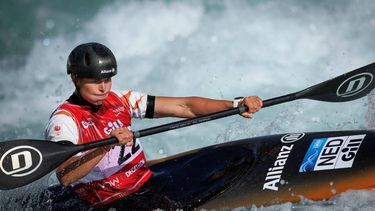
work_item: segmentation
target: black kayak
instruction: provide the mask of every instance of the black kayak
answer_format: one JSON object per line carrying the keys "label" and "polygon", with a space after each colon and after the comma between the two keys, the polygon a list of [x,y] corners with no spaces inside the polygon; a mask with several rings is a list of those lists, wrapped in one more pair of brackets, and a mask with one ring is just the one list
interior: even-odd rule
{"label": "black kayak", "polygon": [[[347,131],[280,134],[246,139],[219,144],[190,151],[157,160],[150,161],[149,165],[154,174],[150,182],[138,192],[111,206],[123,210],[149,210],[160,208],[167,210],[174,210],[178,209],[189,210],[197,208],[214,209],[259,206],[265,206],[287,202],[298,202],[302,198],[314,200],[323,200],[350,189],[363,189],[375,187],[375,156],[372,156],[375,151],[375,131],[359,130]],[[51,209],[60,209],[71,207],[78,210],[87,208],[72,194],[58,186],[54,186],[49,189],[48,197],[60,202]]]}

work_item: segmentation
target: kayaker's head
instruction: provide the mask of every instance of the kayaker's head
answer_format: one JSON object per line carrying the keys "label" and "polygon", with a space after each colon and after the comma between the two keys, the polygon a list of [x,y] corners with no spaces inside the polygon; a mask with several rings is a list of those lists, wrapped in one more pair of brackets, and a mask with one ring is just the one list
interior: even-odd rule
{"label": "kayaker's head", "polygon": [[98,43],[84,43],[74,48],[68,57],[67,66],[67,73],[71,75],[71,78],[76,87],[77,93],[88,102],[94,105],[101,105],[102,103],[107,97],[111,89],[112,82],[111,77],[117,74],[117,64],[116,59],[110,49],[103,45]]}

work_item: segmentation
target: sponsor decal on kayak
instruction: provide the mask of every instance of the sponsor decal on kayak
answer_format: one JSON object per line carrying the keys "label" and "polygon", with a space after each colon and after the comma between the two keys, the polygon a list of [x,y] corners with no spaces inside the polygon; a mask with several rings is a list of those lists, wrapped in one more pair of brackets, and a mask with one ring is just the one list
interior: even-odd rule
{"label": "sponsor decal on kayak", "polygon": [[299,169],[299,172],[306,172],[335,169],[350,168],[352,167],[354,160],[364,138],[365,138],[366,134],[360,134],[362,135],[342,136],[338,137],[318,138],[313,140],[307,152]]}
{"label": "sponsor decal on kayak", "polygon": [[286,165],[289,155],[292,150],[294,146],[294,144],[293,143],[303,138],[305,134],[303,133],[296,133],[292,134],[288,134],[284,136],[281,138],[281,142],[285,144],[281,147],[281,148],[279,153],[274,163],[273,167],[269,168],[267,173],[266,175],[265,182],[263,186],[263,190],[268,189],[266,190],[278,191],[278,185],[280,182],[284,167]]}
{"label": "sponsor decal on kayak", "polygon": [[4,174],[14,177],[21,177],[26,176],[32,173],[37,170],[42,162],[42,155],[40,151],[33,147],[29,146],[19,146],[10,149],[4,153],[0,160],[0,168]]}
{"label": "sponsor decal on kayak", "polygon": [[340,85],[337,90],[336,94],[340,97],[349,97],[357,94],[361,92],[367,88],[372,82],[373,80],[373,75],[370,73],[362,73],[355,75],[347,79],[342,83]]}
{"label": "sponsor decal on kayak", "polygon": [[303,133],[295,133],[293,134],[289,134],[285,135],[281,138],[281,142],[286,143],[292,143],[297,141],[303,138],[305,134]]}

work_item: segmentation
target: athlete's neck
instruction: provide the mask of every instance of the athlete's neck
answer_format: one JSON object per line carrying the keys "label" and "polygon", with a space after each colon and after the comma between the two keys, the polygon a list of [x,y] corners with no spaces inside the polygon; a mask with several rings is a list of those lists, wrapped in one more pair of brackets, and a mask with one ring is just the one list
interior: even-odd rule
{"label": "athlete's neck", "polygon": [[76,89],[73,94],[69,97],[68,102],[69,102],[73,104],[80,105],[84,105],[88,106],[93,110],[91,111],[97,112],[101,107],[101,105],[95,105],[89,102],[82,97],[77,89]]}

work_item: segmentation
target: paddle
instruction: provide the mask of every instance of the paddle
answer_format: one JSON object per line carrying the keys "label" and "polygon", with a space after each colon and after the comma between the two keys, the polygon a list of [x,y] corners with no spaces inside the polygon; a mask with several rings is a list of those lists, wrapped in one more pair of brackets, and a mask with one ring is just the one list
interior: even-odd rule
{"label": "paddle", "polygon": [[[78,145],[39,140],[32,140],[28,139],[4,141],[0,143],[0,189],[4,190],[16,188],[32,182],[40,178],[56,168],[67,159],[79,152],[94,148],[113,144],[118,142],[114,137],[109,138],[86,144]],[[263,103],[263,107],[266,107],[303,98],[331,102],[342,102],[354,100],[362,97],[368,94],[375,86],[374,78],[375,72],[375,62],[368,65],[303,90],[298,92],[266,100]],[[231,109],[171,123],[134,132],[134,136],[137,138],[180,128],[225,117],[232,115],[243,113],[248,109],[245,105],[240,107]]]}

